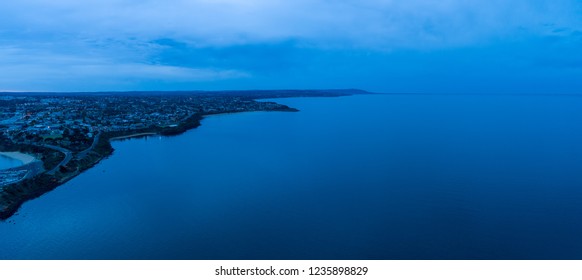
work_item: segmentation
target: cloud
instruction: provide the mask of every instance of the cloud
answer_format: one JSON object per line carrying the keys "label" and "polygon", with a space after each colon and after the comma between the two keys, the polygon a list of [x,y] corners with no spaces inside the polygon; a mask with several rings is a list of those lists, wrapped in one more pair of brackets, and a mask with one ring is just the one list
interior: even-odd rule
{"label": "cloud", "polygon": [[420,48],[443,47],[468,44],[510,34],[521,28],[536,31],[544,24],[555,24],[559,26],[580,26],[579,16],[580,6],[578,1],[561,0],[547,1],[516,0],[512,1],[494,0],[485,1],[467,0],[421,0],[407,1],[385,0],[352,0],[340,1],[318,0],[250,0],[246,1],[232,0],[151,0],[147,1],[127,0],[87,0],[83,1],[65,0],[21,0],[1,4],[6,17],[2,23],[10,29],[19,28],[23,33],[42,34],[53,33],[81,38],[122,38],[132,37],[143,39],[172,38],[199,46],[262,43],[295,39],[316,46],[350,46],[370,48],[392,48],[409,47]]}
{"label": "cloud", "polygon": [[212,87],[299,87],[334,87],[334,83],[345,87],[386,88],[386,73],[402,78],[404,88],[423,75],[455,75],[472,78],[478,85],[478,76],[498,77],[508,81],[512,75],[524,80],[530,77],[559,76],[552,69],[568,69],[568,77],[576,75],[582,58],[578,51],[582,32],[582,3],[577,0],[407,0],[293,0],[51,0],[21,0],[0,2],[3,17],[0,24],[0,88],[57,90],[177,89]]}
{"label": "cloud", "polygon": [[131,88],[140,83],[188,83],[192,84],[203,81],[218,81],[222,80],[247,78],[251,75],[243,71],[232,69],[184,67],[136,62],[123,62],[110,57],[54,54],[56,53],[36,50],[12,48],[0,48],[0,72],[4,74],[0,76],[0,86],[11,88],[22,88],[26,90],[37,91],[53,90],[55,85],[60,85],[61,90],[101,90]]}

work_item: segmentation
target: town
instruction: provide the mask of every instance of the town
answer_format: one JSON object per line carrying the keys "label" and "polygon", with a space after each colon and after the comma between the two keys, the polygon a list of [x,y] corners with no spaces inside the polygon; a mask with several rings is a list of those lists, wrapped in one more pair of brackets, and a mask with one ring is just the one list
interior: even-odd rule
{"label": "town", "polygon": [[101,132],[110,132],[129,131],[150,128],[156,128],[175,127],[188,118],[195,114],[212,114],[230,112],[261,111],[288,110],[288,107],[272,102],[258,102],[250,99],[237,96],[180,96],[176,95],[166,96],[64,96],[58,97],[24,96],[20,97],[4,96],[1,100],[2,111],[1,122],[3,135],[15,143],[55,145],[76,152],[88,149],[96,135]]}
{"label": "town", "polygon": [[0,96],[0,151],[21,152],[37,159],[23,166],[0,171],[0,219],[4,219],[13,214],[24,201],[39,196],[78,175],[112,153],[111,140],[127,137],[156,134],[165,135],[176,135],[200,125],[200,120],[206,115],[258,111],[287,111],[292,112],[297,110],[278,103],[261,99],[289,97],[326,97],[347,95],[361,92],[352,90],[330,90],[326,91],[306,90],[281,90],[277,91],[163,92],[87,93],[5,93]]}

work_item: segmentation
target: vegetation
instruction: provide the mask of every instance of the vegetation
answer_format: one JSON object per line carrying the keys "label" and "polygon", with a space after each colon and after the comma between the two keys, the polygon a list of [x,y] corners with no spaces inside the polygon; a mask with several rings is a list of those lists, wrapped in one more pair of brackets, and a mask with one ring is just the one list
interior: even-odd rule
{"label": "vegetation", "polygon": [[0,151],[18,151],[33,155],[42,161],[45,172],[31,179],[27,179],[0,188],[0,221],[12,216],[24,202],[38,197],[80,174],[113,153],[110,141],[115,138],[144,134],[177,135],[199,126],[204,115],[258,111],[284,111],[293,112],[298,110],[273,102],[255,100],[267,98],[312,96],[338,96],[362,93],[354,90],[304,91],[281,90],[279,91],[247,91],[148,93],[135,92],[131,93],[68,94],[64,95],[56,93],[32,93],[4,100],[0,105],[5,116],[14,119],[0,127]]}
{"label": "vegetation", "polygon": [[[197,114],[193,114],[177,126],[169,127],[156,127],[134,130],[106,132],[102,133],[99,138],[93,149],[82,157],[75,157],[66,165],[62,166],[53,174],[44,173],[31,179],[24,180],[18,183],[5,186],[0,193],[0,220],[4,220],[12,216],[24,202],[38,197],[54,189],[84,171],[90,168],[106,157],[112,154],[114,150],[110,142],[112,138],[121,137],[135,134],[146,133],[153,133],[163,135],[177,135],[199,126],[203,115]],[[4,138],[0,138],[0,150],[17,150],[26,153],[37,154],[41,154],[46,170],[50,170],[56,166],[62,161],[64,157],[63,153],[45,147],[19,144],[13,143]]]}
{"label": "vegetation", "polygon": [[26,180],[19,183],[6,186],[0,194],[0,219],[4,220],[12,216],[25,201],[33,199],[40,196],[45,193],[52,190],[61,184],[55,177],[46,174],[42,174],[32,179]]}

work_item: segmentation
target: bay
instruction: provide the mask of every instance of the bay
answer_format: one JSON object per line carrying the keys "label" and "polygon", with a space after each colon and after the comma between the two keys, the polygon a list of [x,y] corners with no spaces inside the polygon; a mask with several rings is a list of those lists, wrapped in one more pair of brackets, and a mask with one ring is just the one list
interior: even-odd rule
{"label": "bay", "polygon": [[264,112],[221,115],[206,118],[200,127],[176,137],[151,137],[113,142],[115,153],[93,168],[46,195],[25,204],[16,216],[0,224],[0,258],[6,259],[582,259],[582,114],[582,98],[577,96],[359,95],[339,98],[294,98],[273,100],[302,110],[298,113]]}
{"label": "bay", "polygon": [[2,170],[20,166],[22,165],[22,162],[18,160],[8,157],[1,155],[0,156],[0,170]]}

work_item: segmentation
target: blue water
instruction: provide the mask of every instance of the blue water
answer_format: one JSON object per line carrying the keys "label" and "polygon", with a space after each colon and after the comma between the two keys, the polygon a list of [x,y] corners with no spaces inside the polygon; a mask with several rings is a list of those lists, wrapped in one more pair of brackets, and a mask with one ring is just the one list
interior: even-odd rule
{"label": "blue water", "polygon": [[0,170],[2,170],[11,168],[15,167],[23,165],[22,164],[22,162],[11,158],[0,155]]}
{"label": "blue water", "polygon": [[301,109],[299,113],[260,112],[216,116],[205,119],[201,127],[176,137],[152,137],[114,142],[115,153],[92,169],[57,189],[23,206],[18,215],[0,225],[0,258],[7,259],[572,259],[582,259],[582,96],[488,96],[366,95],[336,98],[291,98],[276,101]]}

